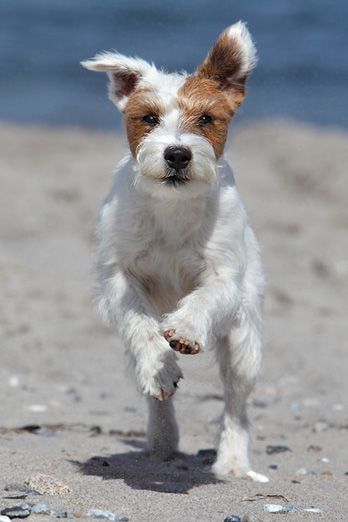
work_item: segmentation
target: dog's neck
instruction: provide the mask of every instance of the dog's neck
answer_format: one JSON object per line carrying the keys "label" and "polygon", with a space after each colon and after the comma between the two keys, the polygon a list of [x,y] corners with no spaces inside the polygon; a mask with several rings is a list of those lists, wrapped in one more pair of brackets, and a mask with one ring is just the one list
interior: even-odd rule
{"label": "dog's neck", "polygon": [[[177,245],[181,245],[186,241],[190,239],[194,240],[197,234],[202,238],[210,234],[210,226],[214,223],[218,205],[220,188],[218,184],[206,194],[191,199],[181,198],[179,193],[175,198],[162,198],[158,197],[157,193],[151,194],[138,193],[136,197],[137,204],[133,207],[135,212],[138,213],[138,219],[146,220],[151,229],[147,233],[157,238],[161,238],[163,242],[172,246]],[[136,187],[132,187],[132,190],[136,191]],[[202,230],[203,224],[206,230]]]}
{"label": "dog's neck", "polygon": [[[153,208],[153,214],[157,224],[161,228],[165,235],[172,242],[181,243],[199,233],[199,237],[203,238],[205,234],[202,234],[202,226],[214,221],[213,216],[216,211],[216,206],[217,199],[216,195],[217,189],[208,197],[198,197],[188,202],[184,200],[173,200],[169,202],[164,202],[163,211],[160,205]],[[211,219],[207,219],[209,214],[211,215]]]}

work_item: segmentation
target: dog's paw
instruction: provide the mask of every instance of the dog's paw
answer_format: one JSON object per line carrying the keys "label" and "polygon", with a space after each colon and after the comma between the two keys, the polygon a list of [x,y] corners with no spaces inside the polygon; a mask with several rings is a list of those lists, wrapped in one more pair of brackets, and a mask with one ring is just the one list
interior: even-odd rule
{"label": "dog's paw", "polygon": [[178,387],[178,381],[184,377],[180,368],[177,364],[173,352],[168,350],[168,353],[162,361],[157,360],[152,362],[147,361],[147,363],[136,369],[138,385],[141,392],[161,401],[168,399],[174,395]]}
{"label": "dog's paw", "polygon": [[200,345],[198,342],[189,340],[184,337],[177,334],[175,329],[169,329],[164,332],[164,336],[167,341],[172,349],[181,353],[181,354],[196,355],[200,350]]}
{"label": "dog's paw", "polygon": [[139,388],[141,392],[154,398],[160,401],[166,400],[172,397],[175,393],[178,387],[178,383],[181,377],[182,378],[181,372],[180,375],[172,376],[170,382],[165,382],[166,379],[163,379],[161,375],[148,376],[143,384],[139,384]]}
{"label": "dog's paw", "polygon": [[162,388],[161,389],[160,394],[155,396],[153,395],[151,395],[151,396],[160,401],[166,400],[172,397],[175,393],[178,386],[178,382],[173,382],[173,386],[167,389],[167,391]]}

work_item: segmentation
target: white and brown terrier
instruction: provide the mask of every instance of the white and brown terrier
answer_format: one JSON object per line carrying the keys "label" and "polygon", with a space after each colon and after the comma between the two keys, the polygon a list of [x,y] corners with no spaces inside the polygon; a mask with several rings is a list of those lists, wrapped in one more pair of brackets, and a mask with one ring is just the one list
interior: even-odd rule
{"label": "white and brown terrier", "polygon": [[192,76],[184,73],[168,74],[143,60],[114,53],[101,53],[81,64],[87,69],[107,72],[110,80],[109,97],[124,115],[130,149],[116,170],[113,186],[102,209],[98,227],[99,253],[100,309],[105,319],[116,325],[123,341],[133,360],[139,389],[149,397],[148,449],[160,457],[166,457],[178,448],[178,432],[171,399],[183,374],[178,364],[177,354],[195,354],[210,348],[215,348],[224,387],[225,406],[216,460],[212,470],[217,474],[248,475],[257,480],[268,480],[250,469],[248,457],[248,423],[245,404],[260,369],[264,280],[257,242],[247,222],[246,213],[237,190],[231,169],[222,156],[231,120],[244,99],[246,80],[256,61],[254,44],[245,25],[240,21],[224,31],[202,64]]}

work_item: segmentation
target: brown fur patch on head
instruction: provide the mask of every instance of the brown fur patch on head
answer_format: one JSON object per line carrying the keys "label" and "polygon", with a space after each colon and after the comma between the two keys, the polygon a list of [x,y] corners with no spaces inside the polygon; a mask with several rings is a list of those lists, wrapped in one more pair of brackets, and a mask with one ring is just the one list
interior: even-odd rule
{"label": "brown fur patch on head", "polygon": [[[179,103],[183,111],[183,127],[185,131],[204,136],[210,142],[214,149],[216,158],[219,159],[223,152],[228,133],[228,129],[236,109],[233,103],[220,89],[216,81],[209,79],[203,79],[196,76],[189,76],[184,84],[178,92],[179,98]],[[206,125],[202,124],[202,116],[210,116],[212,120],[210,124]]]}
{"label": "brown fur patch on head", "polygon": [[245,84],[248,74],[239,75],[242,65],[242,61],[241,50],[238,44],[235,40],[231,40],[226,33],[223,33],[217,42],[210,51],[203,63],[198,70],[198,77],[216,80],[220,90],[224,91],[231,99],[237,108],[239,107],[246,97]]}
{"label": "brown fur patch on head", "polygon": [[154,126],[148,123],[143,118],[148,115],[152,115],[159,120],[164,113],[164,109],[156,98],[156,96],[152,89],[136,89],[129,97],[124,113],[124,117],[130,149],[134,158],[136,158],[138,147],[143,138],[153,130]]}

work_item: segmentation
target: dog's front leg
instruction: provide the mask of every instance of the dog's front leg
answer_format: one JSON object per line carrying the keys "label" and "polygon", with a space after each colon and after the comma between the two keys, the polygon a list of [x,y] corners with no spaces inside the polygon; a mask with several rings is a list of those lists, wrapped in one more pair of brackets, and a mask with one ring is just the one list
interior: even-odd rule
{"label": "dog's front leg", "polygon": [[130,352],[135,364],[135,369],[139,390],[159,400],[169,399],[175,393],[178,381],[183,377],[181,370],[177,364],[175,354],[161,334],[157,315],[142,286],[138,281],[119,271],[107,280],[102,291],[103,296],[100,303],[103,313],[117,325],[122,339],[126,347]]}
{"label": "dog's front leg", "polygon": [[210,337],[215,334],[221,335],[221,331],[228,330],[235,319],[240,305],[240,290],[233,273],[221,276],[217,273],[212,275],[200,286],[181,300],[177,309],[166,317],[162,327],[166,339],[172,349],[183,354],[197,354],[201,349],[205,350]]}

